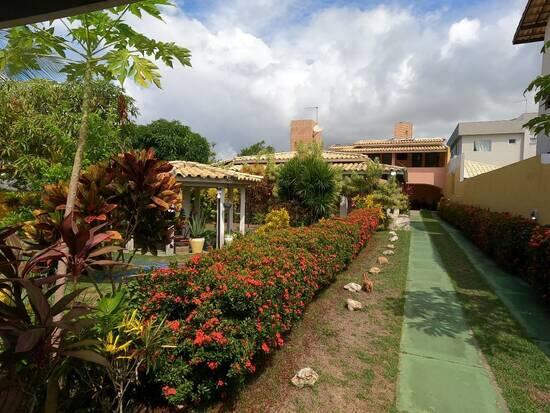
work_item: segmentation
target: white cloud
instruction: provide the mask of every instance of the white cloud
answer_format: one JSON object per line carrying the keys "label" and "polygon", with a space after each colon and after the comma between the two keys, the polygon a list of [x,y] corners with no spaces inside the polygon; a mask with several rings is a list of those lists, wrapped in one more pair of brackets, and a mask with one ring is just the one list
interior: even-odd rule
{"label": "white cloud", "polygon": [[246,145],[262,139],[282,150],[288,149],[289,122],[293,118],[314,116],[307,106],[319,106],[325,141],[329,143],[342,143],[361,138],[390,136],[395,120],[412,120],[418,135],[449,135],[458,121],[514,117],[523,110],[522,91],[540,69],[539,45],[512,46],[511,39],[521,12],[521,5],[516,0],[506,9],[499,0],[482,16],[445,19],[445,11],[418,13],[411,9],[383,6],[366,9],[332,6],[304,15],[304,3],[290,0],[251,2],[236,0],[221,3],[213,8],[210,16],[200,21],[187,15],[181,10],[172,10],[163,25],[154,20],[135,22],[138,29],[157,39],[175,42],[191,49],[193,68],[162,69],[164,90],[140,89],[128,83],[128,90],[136,99],[141,112],[140,122],[147,122],[160,117],[179,120],[215,142],[220,156],[228,156]]}

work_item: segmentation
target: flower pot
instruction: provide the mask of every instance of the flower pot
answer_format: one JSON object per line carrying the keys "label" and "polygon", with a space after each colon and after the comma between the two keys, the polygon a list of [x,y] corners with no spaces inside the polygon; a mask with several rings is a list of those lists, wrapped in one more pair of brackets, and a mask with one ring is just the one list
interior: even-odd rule
{"label": "flower pot", "polygon": [[233,242],[233,235],[227,235],[227,233],[224,237],[224,244],[228,246]]}
{"label": "flower pot", "polygon": [[204,245],[205,241],[205,238],[191,238],[190,240],[190,244],[192,253],[196,254],[197,253],[201,253],[203,250]]}

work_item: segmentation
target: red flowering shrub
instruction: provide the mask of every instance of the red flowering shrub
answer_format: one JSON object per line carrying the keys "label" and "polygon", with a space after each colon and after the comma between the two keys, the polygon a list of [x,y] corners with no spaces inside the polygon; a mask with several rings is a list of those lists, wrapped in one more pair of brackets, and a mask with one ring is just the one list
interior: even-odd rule
{"label": "red flowering shrub", "polygon": [[526,218],[505,213],[493,212],[486,209],[454,203],[447,201],[441,201],[439,211],[441,217],[459,229],[481,249],[493,258],[502,266],[529,282],[541,295],[546,300],[550,300],[550,227],[539,225]]}
{"label": "red flowering shrub", "polygon": [[160,368],[154,373],[169,401],[176,404],[205,401],[222,392],[227,385],[242,382],[246,374],[255,372],[255,360],[259,355],[271,352],[284,344],[284,335],[303,314],[305,308],[319,289],[331,283],[337,274],[343,270],[365,245],[378,224],[379,211],[374,209],[355,210],[345,219],[327,219],[309,227],[281,229],[262,234],[251,234],[233,242],[230,247],[203,255],[195,255],[184,267],[156,270],[134,282],[131,286],[137,305],[147,317],[166,317],[178,344],[173,348],[167,348],[161,357]]}

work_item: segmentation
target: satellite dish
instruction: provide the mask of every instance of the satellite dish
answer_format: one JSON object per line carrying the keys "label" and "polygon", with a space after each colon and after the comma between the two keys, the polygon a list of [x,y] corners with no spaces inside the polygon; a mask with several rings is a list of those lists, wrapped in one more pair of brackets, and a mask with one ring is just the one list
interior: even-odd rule
{"label": "satellite dish", "polygon": [[319,126],[319,125],[315,125],[313,128],[313,132],[318,133],[319,133],[324,129]]}

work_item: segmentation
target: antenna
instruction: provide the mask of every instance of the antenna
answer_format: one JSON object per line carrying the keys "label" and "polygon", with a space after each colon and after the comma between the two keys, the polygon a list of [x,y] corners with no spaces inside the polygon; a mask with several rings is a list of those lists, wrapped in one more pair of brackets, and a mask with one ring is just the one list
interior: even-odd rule
{"label": "antenna", "polygon": [[318,123],[318,118],[319,106],[311,106],[309,107],[305,107],[305,109],[315,109],[316,113],[316,123]]}

